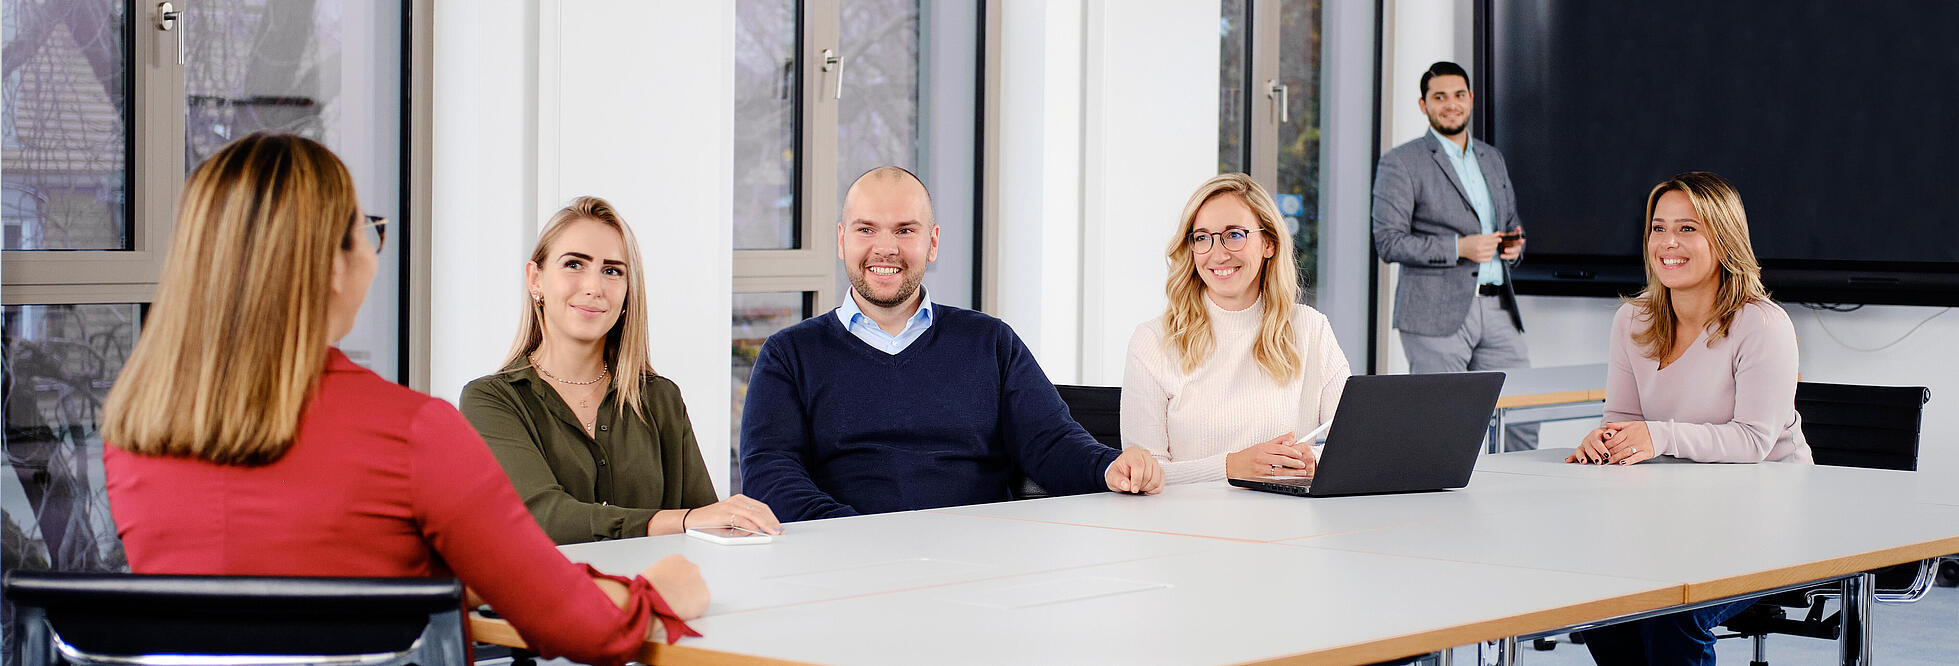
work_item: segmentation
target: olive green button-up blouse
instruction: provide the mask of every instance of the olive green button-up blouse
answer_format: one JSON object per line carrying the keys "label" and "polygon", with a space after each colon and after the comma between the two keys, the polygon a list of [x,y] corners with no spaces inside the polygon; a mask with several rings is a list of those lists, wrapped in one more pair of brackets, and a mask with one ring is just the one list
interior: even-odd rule
{"label": "olive green button-up blouse", "polygon": [[558,544],[646,536],[648,522],[658,510],[696,508],[718,501],[676,384],[663,377],[648,375],[643,381],[644,421],[630,409],[618,410],[616,391],[608,390],[599,407],[594,435],[588,436],[572,410],[527,364],[474,380],[463,391],[459,409],[483,437],[535,519]]}

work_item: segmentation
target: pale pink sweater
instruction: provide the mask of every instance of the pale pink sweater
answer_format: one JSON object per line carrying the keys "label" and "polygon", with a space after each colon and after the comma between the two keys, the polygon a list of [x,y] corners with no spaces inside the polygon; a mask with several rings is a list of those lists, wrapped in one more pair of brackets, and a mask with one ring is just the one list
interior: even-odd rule
{"label": "pale pink sweater", "polygon": [[1794,404],[1798,367],[1797,339],[1789,315],[1773,302],[1761,301],[1748,304],[1736,313],[1728,335],[1708,344],[1710,332],[1704,331],[1677,360],[1662,370],[1631,338],[1649,324],[1630,303],[1617,310],[1612,329],[1604,422],[1646,421],[1657,454],[1705,462],[1757,462],[1764,461],[1813,462]]}

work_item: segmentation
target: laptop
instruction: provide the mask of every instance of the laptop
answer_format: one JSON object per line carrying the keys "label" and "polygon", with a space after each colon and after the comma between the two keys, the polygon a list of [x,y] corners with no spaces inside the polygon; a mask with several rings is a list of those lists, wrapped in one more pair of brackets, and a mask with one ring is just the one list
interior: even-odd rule
{"label": "laptop", "polygon": [[1502,372],[1468,372],[1462,373],[1352,376],[1348,379],[1313,477],[1229,478],[1230,485],[1268,492],[1317,497],[1430,491],[1466,487],[1483,443],[1504,378]]}

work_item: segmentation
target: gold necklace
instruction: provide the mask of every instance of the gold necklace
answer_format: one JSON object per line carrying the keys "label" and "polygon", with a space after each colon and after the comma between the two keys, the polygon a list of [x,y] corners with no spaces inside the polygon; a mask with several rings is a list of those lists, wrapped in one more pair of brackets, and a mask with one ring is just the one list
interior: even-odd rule
{"label": "gold necklace", "polygon": [[567,380],[554,375],[542,367],[538,362],[534,352],[528,356],[534,369],[546,378],[556,382],[572,385],[592,385],[605,379],[608,375],[609,369],[603,363],[600,374],[591,380],[581,381]]}
{"label": "gold necklace", "polygon": [[[575,381],[562,379],[545,370],[538,362],[534,352],[528,356],[533,368],[546,378],[552,381],[567,385],[588,386],[595,384],[605,379],[609,373],[609,368],[602,364],[601,372],[593,379],[585,381]],[[581,409],[589,407],[589,390],[586,395],[579,398],[577,407]],[[591,435],[594,431],[596,420],[588,422],[581,422],[585,430]]]}

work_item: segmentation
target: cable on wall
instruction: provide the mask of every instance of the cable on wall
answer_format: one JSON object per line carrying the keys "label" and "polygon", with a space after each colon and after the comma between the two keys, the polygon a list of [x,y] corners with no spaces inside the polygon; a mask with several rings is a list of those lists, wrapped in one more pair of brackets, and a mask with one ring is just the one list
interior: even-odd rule
{"label": "cable on wall", "polygon": [[1894,340],[1876,347],[1868,348],[1849,344],[1830,330],[1825,318],[1820,312],[1847,312],[1861,309],[1861,305],[1846,308],[1840,305],[1811,304],[1803,302],[1803,307],[1819,312],[1816,318],[1819,326],[1827,336],[1840,345],[1851,350],[1866,352],[1877,352],[1886,350],[1904,341],[1929,322],[1949,312],[1952,308],[1946,307],[1925,318]]}

